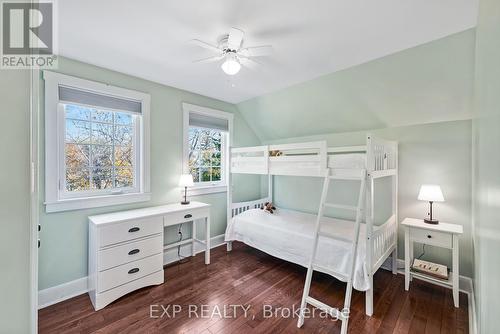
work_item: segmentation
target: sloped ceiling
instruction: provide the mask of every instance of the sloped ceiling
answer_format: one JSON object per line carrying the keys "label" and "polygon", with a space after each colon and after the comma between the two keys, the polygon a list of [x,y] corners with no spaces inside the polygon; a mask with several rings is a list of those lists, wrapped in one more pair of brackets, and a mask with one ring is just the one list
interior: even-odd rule
{"label": "sloped ceiling", "polygon": [[[146,1],[92,0],[58,0],[59,53],[66,57],[233,103],[239,102],[323,75],[347,68],[456,33],[476,26],[477,0],[313,0],[213,0],[150,0]],[[209,56],[210,52],[188,43],[192,39],[197,38],[215,44],[220,36],[228,32],[233,25],[246,31],[245,46],[272,44],[275,50],[273,57],[259,59],[263,66],[253,71],[244,68],[235,76],[227,76],[220,70],[220,63],[193,64],[193,60]]]}
{"label": "sloped ceiling", "polygon": [[238,108],[249,125],[262,141],[321,134],[346,132],[418,124],[465,119],[469,119],[473,116],[471,107],[473,90],[475,30],[471,29],[436,41],[397,53],[357,66],[330,74],[240,103]]}

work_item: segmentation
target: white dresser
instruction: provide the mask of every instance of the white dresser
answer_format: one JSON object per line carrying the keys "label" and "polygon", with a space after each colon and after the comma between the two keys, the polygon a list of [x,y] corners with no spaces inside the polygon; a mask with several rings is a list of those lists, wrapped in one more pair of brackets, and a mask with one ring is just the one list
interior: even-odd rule
{"label": "white dresser", "polygon": [[164,227],[201,219],[205,219],[206,225],[205,235],[210,237],[210,205],[198,202],[192,202],[188,205],[173,204],[118,212],[89,217],[89,249],[88,274],[89,294],[95,310],[101,309],[113,301],[126,294],[142,287],[164,283],[163,260],[163,251],[181,244],[192,243],[192,256],[195,255],[194,246],[196,242],[201,243],[205,246],[205,263],[210,264],[210,238],[206,236],[205,241],[199,240],[194,237],[176,244],[164,246]]}

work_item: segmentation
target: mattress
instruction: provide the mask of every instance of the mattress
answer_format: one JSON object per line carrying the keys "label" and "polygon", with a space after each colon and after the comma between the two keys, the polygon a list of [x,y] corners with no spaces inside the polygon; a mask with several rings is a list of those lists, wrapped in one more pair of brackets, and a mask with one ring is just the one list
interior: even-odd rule
{"label": "mattress", "polygon": [[328,165],[330,168],[349,169],[366,169],[366,153],[337,153],[328,156]]}
{"label": "mattress", "polygon": [[[252,209],[244,212],[232,218],[227,227],[225,235],[225,241],[232,241],[237,240],[281,259],[307,267],[311,257],[316,215],[278,208],[273,215],[261,209]],[[349,254],[352,244],[348,242],[331,239],[320,236],[316,259],[318,264],[337,272],[348,273]],[[365,291],[369,288],[368,273],[366,262],[365,224],[361,224],[353,286],[356,290]],[[352,240],[354,236],[354,222],[324,217],[321,230]]]}

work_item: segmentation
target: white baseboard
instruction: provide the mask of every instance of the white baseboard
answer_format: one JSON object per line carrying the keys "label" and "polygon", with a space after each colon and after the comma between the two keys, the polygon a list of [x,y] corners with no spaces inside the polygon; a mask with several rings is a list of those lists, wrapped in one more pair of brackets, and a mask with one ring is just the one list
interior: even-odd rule
{"label": "white baseboard", "polygon": [[[81,278],[39,291],[38,294],[38,310],[88,292],[87,276]],[[177,247],[164,252],[164,265],[180,260],[177,255]],[[224,244],[224,234],[222,234],[211,238],[211,248],[215,248]],[[181,247],[181,255],[188,257],[191,251],[190,245],[185,245]],[[195,253],[197,254],[204,251],[204,246],[198,243],[195,245]]]}
{"label": "white baseboard", "polygon": [[[468,296],[468,303],[469,325],[469,332],[472,334],[477,334],[477,317],[475,305],[475,298],[472,279],[470,277],[459,275],[459,290],[467,294]],[[392,257],[388,257],[384,262],[380,268],[387,270],[392,270]],[[404,275],[404,269],[399,269],[405,266],[404,260],[398,258],[397,263],[398,269],[398,273]],[[451,287],[447,285],[441,285],[443,286],[451,289]]]}
{"label": "white baseboard", "polygon": [[43,308],[60,302],[88,292],[87,276],[81,278],[39,291],[38,294],[38,300],[39,304],[38,309],[42,309]]}

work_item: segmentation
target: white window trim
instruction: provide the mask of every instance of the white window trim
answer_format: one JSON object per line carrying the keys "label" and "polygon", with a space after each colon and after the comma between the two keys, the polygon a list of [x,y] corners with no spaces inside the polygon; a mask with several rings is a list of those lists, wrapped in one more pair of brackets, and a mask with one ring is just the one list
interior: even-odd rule
{"label": "white window trim", "polygon": [[[230,147],[233,141],[233,114],[231,113],[209,108],[182,102],[183,114],[183,173],[189,173],[188,166],[189,158],[188,160],[189,152],[188,136],[189,126],[189,113],[191,112],[201,114],[207,116],[211,116],[228,120],[229,132],[227,136],[227,140],[224,146],[225,150],[224,154],[224,158],[221,163],[223,171],[223,181],[212,184],[199,184],[192,187],[188,188],[188,195],[193,196],[215,193],[227,192],[227,186],[229,175],[228,176],[229,168],[228,168],[230,161]],[[183,189],[181,189],[183,194],[184,194]]]}
{"label": "white window trim", "polygon": [[[151,199],[150,186],[150,95],[145,93],[78,78],[54,72],[44,71],[43,76],[45,83],[45,198],[46,212],[54,212],[92,208],[114,205],[148,201]],[[106,94],[141,101],[142,119],[140,126],[140,159],[136,164],[140,164],[139,187],[138,192],[129,193],[105,194],[91,197],[87,196],[72,198],[60,198],[59,183],[62,177],[61,172],[61,161],[64,157],[59,147],[61,130],[63,126],[58,115],[58,107],[59,103],[58,90],[58,85],[65,85],[91,91],[102,94]]]}

